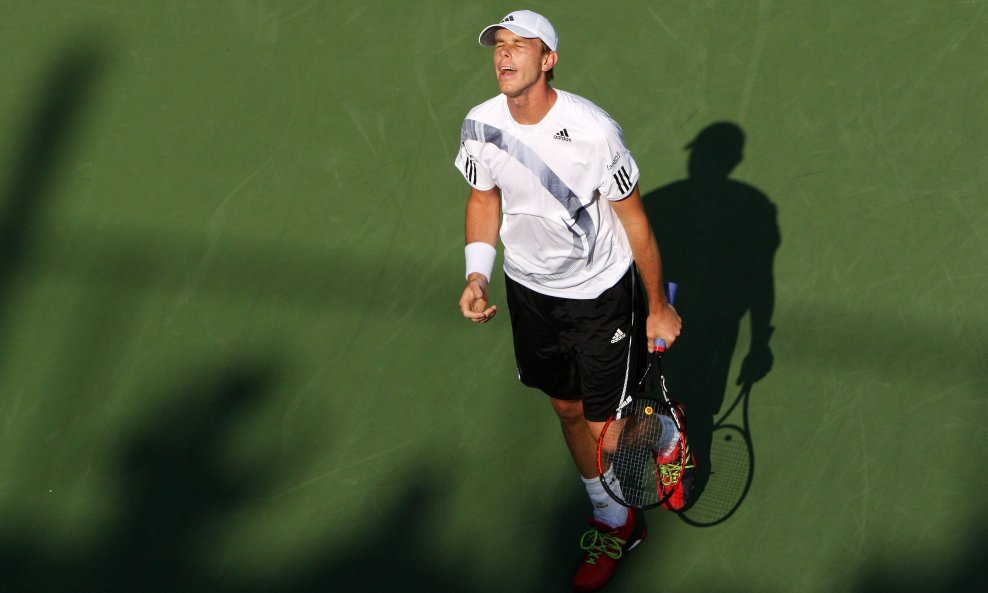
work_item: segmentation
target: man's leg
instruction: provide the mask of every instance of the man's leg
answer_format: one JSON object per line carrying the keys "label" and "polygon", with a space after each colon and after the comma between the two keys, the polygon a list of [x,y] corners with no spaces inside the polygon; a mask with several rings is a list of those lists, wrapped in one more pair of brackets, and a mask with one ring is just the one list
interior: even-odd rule
{"label": "man's leg", "polygon": [[[618,527],[624,524],[628,519],[627,509],[614,500],[606,491],[600,481],[596,458],[597,441],[605,423],[588,421],[584,418],[582,401],[561,400],[549,398],[560,421],[564,437],[574,462],[579,470],[594,510],[594,518],[612,527]],[[610,483],[612,487],[619,488],[617,481]]]}
{"label": "man's leg", "polygon": [[559,419],[563,434],[571,455],[582,477],[589,479],[599,477],[596,461],[596,442],[604,423],[590,423],[585,419],[583,411],[583,404],[581,400],[565,400],[550,398],[551,404]]}
{"label": "man's leg", "polygon": [[572,457],[581,474],[594,510],[591,529],[581,537],[581,547],[584,553],[583,560],[573,577],[572,584],[575,592],[595,592],[610,580],[623,553],[636,547],[645,537],[647,530],[643,517],[640,512],[633,513],[612,499],[606,492],[600,480],[596,462],[596,444],[605,422],[588,422],[584,416],[582,401],[570,401],[551,398],[552,405],[559,419],[566,442]]}

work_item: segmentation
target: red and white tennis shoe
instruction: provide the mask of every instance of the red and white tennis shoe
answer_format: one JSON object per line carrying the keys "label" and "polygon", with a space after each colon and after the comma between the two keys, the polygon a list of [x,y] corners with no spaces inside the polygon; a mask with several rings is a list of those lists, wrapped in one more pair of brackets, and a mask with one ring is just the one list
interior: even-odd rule
{"label": "red and white tennis shoe", "polygon": [[647,534],[647,528],[642,511],[628,509],[628,519],[622,527],[613,528],[593,519],[590,520],[591,529],[582,535],[580,546],[584,551],[583,559],[572,581],[573,590],[578,593],[589,593],[597,591],[607,584],[614,574],[619,560],[628,552],[641,543]]}
{"label": "red and white tennis shoe", "polygon": [[[665,499],[661,506],[669,510],[676,512],[683,510],[689,504],[696,468],[695,458],[689,447],[684,432],[671,450],[664,453],[656,453],[656,464],[658,468],[657,485],[661,494]],[[685,410],[681,403],[676,402],[672,412],[680,420],[679,424],[685,431]]]}

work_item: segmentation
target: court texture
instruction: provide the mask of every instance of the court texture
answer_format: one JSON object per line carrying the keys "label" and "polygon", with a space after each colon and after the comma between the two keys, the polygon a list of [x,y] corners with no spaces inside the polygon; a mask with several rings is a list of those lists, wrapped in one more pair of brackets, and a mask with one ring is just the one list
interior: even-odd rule
{"label": "court texture", "polygon": [[[481,327],[462,320],[464,180],[453,167],[462,119],[470,107],[496,94],[489,49],[477,46],[478,31],[521,5],[502,2],[334,2],[317,0],[5,1],[0,4],[0,498],[0,591],[292,593],[334,591],[566,592],[590,508],[547,401],[517,383],[507,314]],[[619,122],[642,170],[641,191],[647,197],[689,177],[690,141],[718,121],[744,134],[743,159],[729,176],[772,202],[781,242],[770,260],[774,366],[750,391],[749,427],[757,461],[751,489],[737,512],[717,525],[699,528],[664,510],[649,511],[650,538],[623,562],[608,592],[985,592],[988,539],[988,181],[985,89],[988,85],[988,1],[643,1],[619,3],[544,1],[527,6],[549,16],[561,36],[555,85],[594,100]],[[698,236],[679,224],[659,244],[685,260],[680,283],[690,289],[691,240],[726,252],[760,231],[713,208],[721,230]],[[730,402],[749,338],[747,316],[725,350],[730,369],[715,388]],[[504,307],[503,281],[495,279],[492,300]],[[717,298],[730,298],[736,287],[725,281]]]}

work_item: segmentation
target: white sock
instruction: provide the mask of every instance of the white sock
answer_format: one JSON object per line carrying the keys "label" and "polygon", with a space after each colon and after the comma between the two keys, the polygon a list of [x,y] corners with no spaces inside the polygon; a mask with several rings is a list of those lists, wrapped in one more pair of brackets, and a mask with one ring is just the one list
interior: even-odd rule
{"label": "white sock", "polygon": [[[628,513],[626,508],[618,503],[608,494],[599,478],[592,478],[588,479],[581,476],[594,509],[594,519],[611,527],[619,527],[627,523]],[[612,491],[619,495],[621,494],[620,485],[611,468],[603,475]]]}
{"label": "white sock", "polygon": [[680,434],[673,419],[665,415],[661,415],[660,418],[662,425],[662,431],[657,448],[662,455],[667,455],[673,452],[674,448],[678,442]]}

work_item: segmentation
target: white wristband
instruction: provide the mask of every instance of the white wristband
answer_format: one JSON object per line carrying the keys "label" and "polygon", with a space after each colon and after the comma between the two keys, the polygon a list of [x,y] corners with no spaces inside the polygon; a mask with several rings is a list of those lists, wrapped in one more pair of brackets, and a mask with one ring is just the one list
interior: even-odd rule
{"label": "white wristband", "polygon": [[465,246],[464,250],[466,263],[466,277],[475,272],[483,275],[490,281],[497,252],[494,246],[484,242],[473,242]]}

